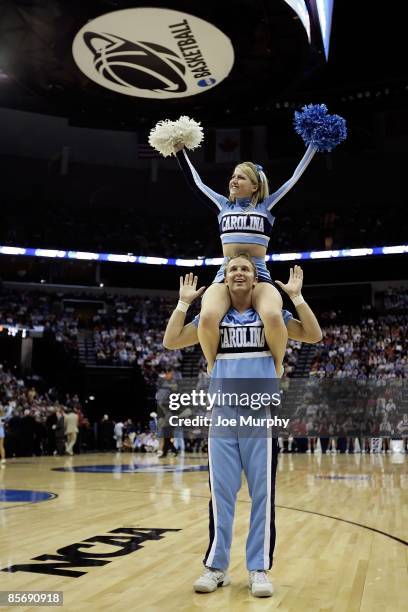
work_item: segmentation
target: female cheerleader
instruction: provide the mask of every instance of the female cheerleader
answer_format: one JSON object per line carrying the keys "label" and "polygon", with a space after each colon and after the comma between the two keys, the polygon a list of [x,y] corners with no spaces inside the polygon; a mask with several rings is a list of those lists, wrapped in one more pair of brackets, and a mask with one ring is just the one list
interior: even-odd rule
{"label": "female cheerleader", "polygon": [[[265,257],[274,220],[271,210],[299,178],[315,154],[316,149],[310,145],[291,179],[273,194],[269,195],[268,182],[261,166],[250,162],[244,162],[235,167],[229,182],[229,199],[215,192],[203,184],[188,157],[182,142],[175,146],[177,159],[191,186],[200,198],[211,204],[218,214],[218,220],[224,258],[226,259],[240,252],[247,252],[256,262],[259,282],[254,289],[252,301],[253,307],[259,314],[263,322],[267,343],[274,359],[277,375],[282,374],[282,364],[287,342],[287,331],[282,316],[282,298],[277,289],[273,286],[270,274],[265,263]],[[214,364],[219,342],[219,323],[230,307],[229,291],[224,283],[224,261],[212,284],[203,295],[198,335],[210,372]]]}
{"label": "female cheerleader", "polygon": [[[277,375],[281,376],[283,369],[282,364],[287,342],[287,330],[282,318],[282,297],[274,286],[265,262],[265,258],[272,228],[275,218],[272,213],[281,199],[299,179],[317,151],[329,150],[346,137],[345,121],[336,115],[327,115],[327,108],[323,105],[309,105],[295,115],[295,128],[309,146],[291,178],[272,194],[269,194],[268,182],[262,167],[251,162],[244,162],[236,165],[229,182],[229,197],[216,193],[202,182],[187,155],[185,147],[194,148],[202,139],[202,133],[192,146],[191,132],[195,124],[201,133],[201,128],[193,121],[183,116],[176,122],[160,122],[150,134],[150,144],[166,155],[173,151],[190,185],[196,194],[217,213],[224,260],[212,284],[204,294],[198,331],[198,337],[208,365],[208,371],[212,370],[219,344],[219,323],[230,307],[229,293],[224,281],[224,269],[227,258],[245,250],[255,261],[258,275],[258,283],[254,289],[252,301],[253,307],[259,314],[263,322],[267,343],[274,359]],[[166,148],[162,146],[167,136]],[[168,145],[172,138],[172,150]]]}

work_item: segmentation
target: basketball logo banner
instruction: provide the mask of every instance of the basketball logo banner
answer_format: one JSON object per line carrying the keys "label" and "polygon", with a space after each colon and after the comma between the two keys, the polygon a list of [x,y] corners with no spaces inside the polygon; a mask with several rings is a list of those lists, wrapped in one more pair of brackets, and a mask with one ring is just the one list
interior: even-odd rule
{"label": "basketball logo banner", "polygon": [[230,39],[212,24],[192,15],[173,10],[150,8],[135,8],[116,11],[102,15],[86,23],[77,34],[73,42],[73,57],[80,70],[88,77],[100,85],[116,92],[135,97],[161,99],[186,97],[202,93],[217,85],[229,75],[234,62],[234,52]]}

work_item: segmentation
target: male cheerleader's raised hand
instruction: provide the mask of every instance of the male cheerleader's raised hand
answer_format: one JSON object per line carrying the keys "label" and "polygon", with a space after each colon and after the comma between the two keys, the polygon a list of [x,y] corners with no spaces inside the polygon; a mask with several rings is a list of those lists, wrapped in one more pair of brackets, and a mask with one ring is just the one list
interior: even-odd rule
{"label": "male cheerleader's raised hand", "polygon": [[198,289],[197,288],[198,277],[193,275],[193,273],[187,273],[184,278],[180,276],[179,300],[183,303],[189,306],[192,302],[203,294],[206,288],[205,286]]}
{"label": "male cheerleader's raised hand", "polygon": [[278,280],[275,280],[275,282],[289,297],[293,302],[293,299],[301,296],[301,292],[303,284],[303,271],[301,267],[295,264],[294,268],[290,268],[290,273],[288,282],[285,284]]}
{"label": "male cheerleader's raised hand", "polygon": [[305,300],[301,293],[303,284],[303,271],[300,266],[296,265],[290,269],[289,281],[285,284],[280,281],[275,281],[278,286],[288,295],[296,309],[299,319],[292,318],[287,324],[288,336],[291,339],[309,343],[316,343],[322,340],[322,331],[314,313]]}
{"label": "male cheerleader's raised hand", "polygon": [[166,328],[163,340],[164,347],[170,350],[192,346],[198,342],[197,329],[196,325],[192,322],[184,326],[186,314],[192,302],[203,294],[206,287],[197,288],[198,277],[193,275],[193,273],[187,273],[184,278],[180,275],[179,300],[176,307],[171,315]]}

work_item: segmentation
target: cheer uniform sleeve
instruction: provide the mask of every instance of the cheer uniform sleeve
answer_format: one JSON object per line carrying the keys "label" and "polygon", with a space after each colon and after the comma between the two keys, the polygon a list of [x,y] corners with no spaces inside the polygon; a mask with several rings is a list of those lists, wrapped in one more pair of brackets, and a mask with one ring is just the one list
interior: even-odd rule
{"label": "cheer uniform sleeve", "polygon": [[309,145],[302,159],[295,170],[291,178],[287,181],[275,192],[269,196],[266,200],[266,206],[267,210],[271,211],[286,193],[294,186],[308,166],[316,152],[317,148],[312,145]]}
{"label": "cheer uniform sleeve", "polygon": [[212,210],[219,214],[224,206],[228,201],[226,197],[219,194],[211,189],[203,183],[199,175],[193,166],[184,148],[175,154],[180,167],[189,185],[198,198],[206,204],[210,206]]}
{"label": "cheer uniform sleeve", "polygon": [[284,309],[283,308],[282,313],[283,319],[286,326],[287,326],[290,320],[293,319],[293,316],[291,312]]}

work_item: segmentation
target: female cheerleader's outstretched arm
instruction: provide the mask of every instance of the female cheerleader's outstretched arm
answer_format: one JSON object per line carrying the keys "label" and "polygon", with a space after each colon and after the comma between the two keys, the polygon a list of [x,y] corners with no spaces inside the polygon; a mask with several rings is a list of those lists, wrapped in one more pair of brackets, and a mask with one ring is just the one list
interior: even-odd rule
{"label": "female cheerleader's outstretched arm", "polygon": [[276,191],[267,198],[267,209],[271,211],[286,193],[294,186],[308,166],[316,152],[317,152],[317,148],[313,145],[309,145],[303,157],[298,165],[295,170],[291,178],[287,181]]}
{"label": "female cheerleader's outstretched arm", "polygon": [[[214,283],[206,292],[203,298],[202,307],[202,315],[199,322],[198,329],[198,336],[203,352],[208,364],[208,371],[210,372],[213,366],[215,359],[219,342],[219,323],[230,307],[230,298],[229,293],[223,283]],[[197,197],[211,208],[218,215],[223,211],[228,203],[228,199],[214,191],[204,184],[188,157],[185,150],[183,141],[174,145],[174,151],[180,166],[191,188]]]}
{"label": "female cheerleader's outstretched arm", "polygon": [[175,145],[175,154],[180,167],[190,187],[198,198],[218,214],[221,210],[223,205],[228,201],[226,197],[219,194],[204,184],[191,162],[187,154],[183,143],[179,143],[178,145]]}

